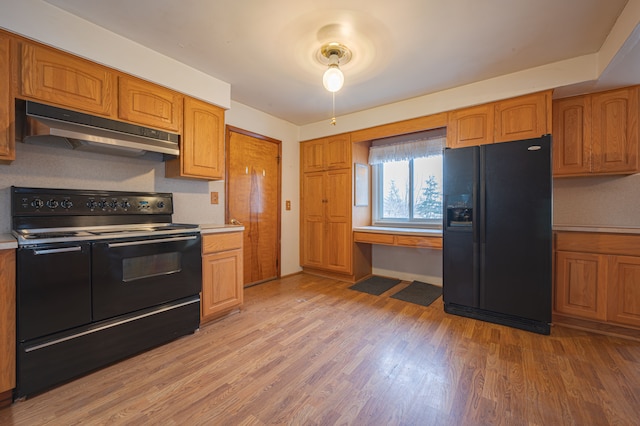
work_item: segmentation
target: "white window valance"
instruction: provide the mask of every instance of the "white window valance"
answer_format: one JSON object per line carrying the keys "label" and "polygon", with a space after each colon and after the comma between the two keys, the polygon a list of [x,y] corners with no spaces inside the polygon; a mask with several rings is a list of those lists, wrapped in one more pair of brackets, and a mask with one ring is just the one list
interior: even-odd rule
{"label": "white window valance", "polygon": [[369,150],[369,164],[373,165],[393,161],[400,161],[409,160],[413,158],[422,158],[437,155],[441,155],[445,146],[445,137],[436,137],[432,138],[408,141],[397,143],[374,145]]}

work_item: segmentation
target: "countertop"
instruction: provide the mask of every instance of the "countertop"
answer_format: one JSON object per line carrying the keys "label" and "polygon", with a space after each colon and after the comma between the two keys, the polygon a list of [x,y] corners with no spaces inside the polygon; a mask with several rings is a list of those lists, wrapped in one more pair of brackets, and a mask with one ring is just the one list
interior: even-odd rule
{"label": "countertop", "polygon": [[202,224],[200,226],[202,235],[217,233],[221,233],[236,232],[244,231],[244,226],[240,225],[220,224]]}
{"label": "countertop", "polygon": [[9,249],[16,249],[17,247],[17,242],[16,240],[12,234],[4,233],[0,233],[0,250]]}
{"label": "countertop", "polygon": [[440,229],[409,228],[390,227],[376,226],[363,226],[361,227],[354,227],[353,231],[367,232],[374,233],[381,233],[399,235],[429,236],[438,237],[442,237],[442,230]]}
{"label": "countertop", "polygon": [[620,227],[600,225],[553,225],[553,231],[587,232],[600,233],[613,233],[636,234],[640,234],[640,227]]}

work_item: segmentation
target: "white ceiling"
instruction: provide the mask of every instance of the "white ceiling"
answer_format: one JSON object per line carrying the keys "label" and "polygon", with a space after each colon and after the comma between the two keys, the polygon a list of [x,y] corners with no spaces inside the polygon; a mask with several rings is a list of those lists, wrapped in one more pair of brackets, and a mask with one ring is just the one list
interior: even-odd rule
{"label": "white ceiling", "polygon": [[[325,67],[316,60],[317,49],[326,41],[340,41],[352,50],[353,59],[343,67],[345,86],[336,96],[336,115],[343,115],[555,62],[598,52],[625,6],[628,0],[272,0],[46,0],[51,4],[230,84],[233,100],[299,125],[322,121],[331,116],[331,95],[323,89],[321,81]],[[639,60],[632,65],[617,58],[612,69],[606,70],[610,85],[640,83]],[[640,47],[633,43],[624,56],[640,58]]]}

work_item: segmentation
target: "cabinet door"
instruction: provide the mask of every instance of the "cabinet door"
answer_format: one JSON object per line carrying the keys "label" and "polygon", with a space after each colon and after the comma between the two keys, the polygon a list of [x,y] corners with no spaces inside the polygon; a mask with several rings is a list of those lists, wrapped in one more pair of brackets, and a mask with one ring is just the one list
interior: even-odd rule
{"label": "cabinet door", "polygon": [[86,60],[58,51],[40,46],[24,43],[22,47],[21,80],[21,94],[26,97],[62,107],[115,118],[116,102],[115,90],[116,80],[115,74],[106,68]]}
{"label": "cabinet door", "polygon": [[338,170],[326,172],[326,220],[327,225],[325,239],[325,249],[326,268],[334,271],[350,273],[351,269],[352,240],[351,217],[351,169],[346,170]]}
{"label": "cabinet door", "polygon": [[543,92],[500,101],[495,103],[495,119],[494,142],[505,142],[525,139],[536,138],[551,132],[547,117],[548,112],[550,115],[551,103],[551,96],[550,92]]}
{"label": "cabinet door", "polygon": [[16,304],[15,263],[15,250],[2,250],[0,253],[0,394],[14,388],[16,383],[15,378],[16,364],[15,366],[16,318],[16,313],[15,308]]}
{"label": "cabinet door", "polygon": [[553,106],[553,176],[568,175],[584,175],[590,173],[591,169],[591,102],[589,96],[581,96],[554,101]]}
{"label": "cabinet door", "polygon": [[593,172],[598,173],[613,173],[622,172],[635,173],[638,168],[638,87],[633,87],[612,91],[599,93],[592,95],[592,112],[593,122],[592,127],[593,133],[592,137],[593,151]]}
{"label": "cabinet door", "polygon": [[610,263],[610,274],[608,302],[608,312],[607,316],[609,321],[632,326],[640,327],[640,257],[622,256],[611,256]]}
{"label": "cabinet door", "polygon": [[181,141],[180,158],[166,162],[165,176],[170,177],[182,177],[211,180],[224,179],[224,110],[213,105],[188,97],[184,97],[184,128]]}
{"label": "cabinet door", "polygon": [[160,86],[133,77],[121,76],[118,80],[118,118],[135,123],[179,133],[181,129],[183,110],[183,95]]}
{"label": "cabinet door", "polygon": [[300,250],[301,262],[302,266],[315,267],[322,267],[325,263],[324,249],[325,245],[325,208],[327,201],[325,197],[325,172],[315,172],[313,173],[304,173],[302,178],[301,199],[301,223]]}
{"label": "cabinet door", "polygon": [[13,98],[11,91],[10,39],[0,33],[0,76],[3,80],[0,84],[0,161],[11,161],[15,159],[15,139],[14,120],[15,118]]}
{"label": "cabinet door", "polygon": [[606,293],[607,277],[607,257],[603,255],[584,253],[557,251],[556,256],[556,269],[555,310],[560,313],[592,319],[605,321],[607,317],[606,311],[607,307]]}
{"label": "cabinet door", "polygon": [[452,148],[457,148],[487,144],[492,143],[494,136],[494,104],[486,104],[469,108],[453,111],[449,113],[447,129],[447,147]]}
{"label": "cabinet door", "polygon": [[322,171],[324,168],[324,157],[325,139],[317,140],[302,143],[301,152],[302,154],[301,165],[303,172],[311,172]]}
{"label": "cabinet door", "polygon": [[333,169],[351,168],[351,149],[350,134],[345,135],[339,135],[307,142],[303,142],[301,150],[301,165],[303,172],[312,172]]}
{"label": "cabinet door", "polygon": [[327,138],[324,150],[324,159],[325,165],[327,170],[336,169],[351,168],[351,143],[350,134],[338,135]]}
{"label": "cabinet door", "polygon": [[201,308],[203,321],[213,318],[224,312],[240,306],[243,302],[243,269],[242,250],[240,249],[209,254],[202,256],[203,266],[203,274],[202,303]]}

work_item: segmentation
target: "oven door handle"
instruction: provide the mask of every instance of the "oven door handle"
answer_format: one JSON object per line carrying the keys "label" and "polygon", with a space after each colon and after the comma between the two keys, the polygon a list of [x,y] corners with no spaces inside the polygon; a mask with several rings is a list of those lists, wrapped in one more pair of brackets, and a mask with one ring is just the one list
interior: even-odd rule
{"label": "oven door handle", "polygon": [[142,245],[149,244],[155,244],[160,243],[182,241],[193,240],[199,238],[196,236],[185,236],[181,237],[175,237],[159,239],[145,240],[141,240],[125,242],[115,243],[108,243],[107,246],[109,248],[114,248],[121,247]]}
{"label": "oven door handle", "polygon": [[72,252],[81,251],[83,247],[79,246],[72,246],[74,247],[70,247],[51,249],[37,249],[33,251],[34,255],[41,255],[50,254],[61,253]]}

